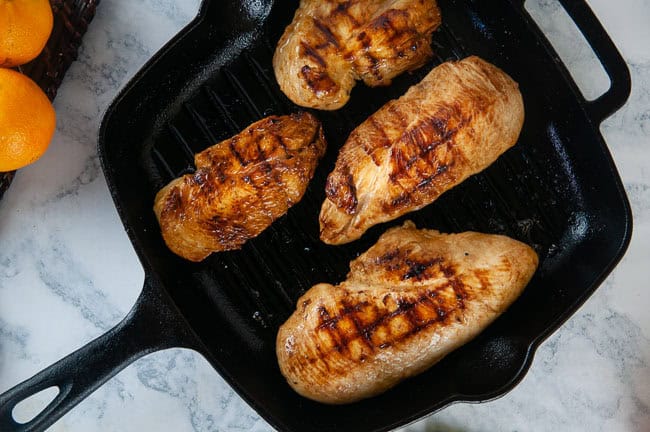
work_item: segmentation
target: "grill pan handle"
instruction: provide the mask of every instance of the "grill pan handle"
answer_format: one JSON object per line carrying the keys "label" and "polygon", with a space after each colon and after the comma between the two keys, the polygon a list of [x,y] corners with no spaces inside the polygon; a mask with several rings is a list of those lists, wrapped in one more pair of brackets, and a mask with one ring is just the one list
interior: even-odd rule
{"label": "grill pan handle", "polygon": [[[17,385],[0,396],[0,432],[28,432],[43,431],[118,372],[142,356],[158,350],[174,347],[196,348],[197,344],[192,342],[197,340],[163,289],[157,287],[147,277],[143,290],[134,307],[120,323],[106,333],[27,380]],[[27,423],[18,423],[13,417],[12,411],[17,404],[31,396],[50,387],[58,387],[59,393],[43,410]]]}
{"label": "grill pan handle", "polygon": [[611,83],[609,89],[597,99],[587,102],[587,109],[594,122],[598,124],[619,109],[627,100],[631,91],[631,80],[629,70],[622,56],[601,24],[585,1],[567,0],[560,0],[561,4],[580,30],[598,58],[607,74]]}
{"label": "grill pan handle", "polygon": [[[581,32],[599,60],[610,80],[610,87],[604,94],[592,101],[588,101],[581,95],[588,114],[594,123],[598,124],[615,112],[627,101],[631,91],[631,80],[629,70],[624,59],[587,3],[583,0],[558,0],[577,27]],[[521,0],[522,8],[526,0]]]}

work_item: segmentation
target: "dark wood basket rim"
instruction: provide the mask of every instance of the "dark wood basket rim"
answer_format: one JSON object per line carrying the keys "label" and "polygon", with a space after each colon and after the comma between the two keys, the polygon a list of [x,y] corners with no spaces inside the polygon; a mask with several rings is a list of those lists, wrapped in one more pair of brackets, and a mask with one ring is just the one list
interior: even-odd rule
{"label": "dark wood basket rim", "polygon": [[[94,16],[99,0],[51,0],[54,17],[54,24],[52,33],[45,47],[39,56],[32,61],[19,67],[18,70],[33,79],[44,91],[52,101],[55,97],[67,70],[76,58],[83,37]],[[16,172],[5,172],[0,174],[0,199],[9,187]]]}

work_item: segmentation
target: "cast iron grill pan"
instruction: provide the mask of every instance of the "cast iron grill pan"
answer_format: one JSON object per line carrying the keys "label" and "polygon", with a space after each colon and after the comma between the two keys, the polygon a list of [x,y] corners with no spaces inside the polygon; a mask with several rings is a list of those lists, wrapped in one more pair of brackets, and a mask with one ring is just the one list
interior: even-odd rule
{"label": "cast iron grill pan", "polygon": [[[201,263],[191,263],[176,256],[165,247],[152,208],[155,193],[173,178],[192,171],[193,154],[242,130],[249,124],[271,114],[286,114],[300,110],[279,91],[270,62],[278,39],[292,17],[298,2],[204,2],[199,17],[149,62],[109,108],[100,132],[99,150],[108,184],[126,229],[143,264],[146,273],[144,291],[130,315],[115,329],[0,397],[0,430],[42,430],[112,375],[143,354],[166,347],[181,346],[199,350],[223,376],[270,424],[282,431],[386,431],[457,401],[484,401],[504,394],[524,376],[536,346],[574,312],[601,282],[624,253],[630,238],[631,218],[628,202],[597,125],[624,103],[629,94],[629,73],[618,52],[584,2],[562,2],[596,51],[613,85],[599,100],[586,102],[552,49],[518,1],[497,0],[487,1],[440,0],[444,25],[433,36],[434,59],[423,68],[397,78],[389,88],[370,89],[358,84],[345,108],[335,112],[314,112],[324,125],[328,148],[302,201],[260,235],[238,251],[214,254]],[[508,235],[532,245],[541,257],[540,268],[521,298],[481,335],[420,376],[407,381],[381,396],[347,406],[330,407],[301,398],[288,387],[278,370],[273,345],[278,326],[290,315],[299,296],[317,282],[342,282],[349,269],[349,262],[371,246],[386,229],[408,219],[423,227],[452,232],[471,230]],[[324,183],[349,132],[390,99],[397,98],[438,63],[476,54],[506,70],[520,85],[526,108],[526,121],[518,144],[482,173],[472,177],[423,210],[371,229],[358,241],[342,246],[328,246],[319,241],[318,215],[324,196]],[[11,419],[11,408],[20,400],[54,384],[63,389],[52,404],[31,422],[20,426]]]}

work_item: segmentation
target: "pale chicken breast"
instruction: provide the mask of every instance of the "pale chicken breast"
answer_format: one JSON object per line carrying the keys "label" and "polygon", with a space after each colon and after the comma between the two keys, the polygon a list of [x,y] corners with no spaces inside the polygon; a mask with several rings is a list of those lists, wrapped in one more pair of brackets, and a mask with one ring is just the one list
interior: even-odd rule
{"label": "pale chicken breast", "polygon": [[440,12],[434,0],[302,0],[291,24],[287,27],[279,42],[273,58],[273,65],[276,77],[282,91],[295,103],[301,106],[325,110],[334,110],[344,106],[357,79],[370,86],[389,85],[392,78],[406,71],[420,67],[431,58],[431,35],[441,22]]}
{"label": "pale chicken breast", "polygon": [[154,210],[160,224],[162,235],[168,247],[178,255],[192,261],[200,261],[213,252],[238,249],[248,240],[258,235],[301,199],[313,175],[318,162],[325,152],[326,144],[320,122],[312,115],[304,112],[285,116],[271,116],[254,123],[237,135],[198,153],[195,157],[196,171],[176,179],[160,190],[155,198]]}
{"label": "pale chicken breast", "polygon": [[280,369],[290,386],[301,395],[320,402],[332,404],[350,403],[382,393],[406,378],[423,372],[449,353],[472,339],[509,307],[521,293],[532,277],[538,264],[537,254],[527,245],[504,236],[468,232],[460,234],[444,234],[431,230],[417,230],[410,221],[402,226],[388,230],[373,247],[353,261],[346,281],[337,286],[318,284],[306,292],[297,302],[297,309],[279,329],[276,342],[276,351]]}
{"label": "pale chicken breast", "polygon": [[497,67],[477,57],[469,57],[461,61],[444,63],[434,69],[419,83],[413,86],[399,99],[388,102],[353,131],[340,151],[336,164],[326,183],[326,199],[322,206],[320,216],[321,239],[327,244],[342,244],[358,239],[369,227],[395,218],[428,205],[446,191],[489,166],[504,152],[516,143],[524,121],[524,105],[517,83]]}

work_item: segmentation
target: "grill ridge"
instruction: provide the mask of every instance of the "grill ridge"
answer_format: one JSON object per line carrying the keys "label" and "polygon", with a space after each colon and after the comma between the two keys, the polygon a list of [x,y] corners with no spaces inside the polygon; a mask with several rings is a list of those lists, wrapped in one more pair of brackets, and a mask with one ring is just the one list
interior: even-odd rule
{"label": "grill ridge", "polygon": [[[272,268],[283,270],[282,262],[274,259],[273,262],[267,262],[264,257],[272,257],[275,255],[266,250],[265,243],[256,243],[250,242],[248,249],[255,257],[255,262],[260,264],[260,270],[264,272],[264,276],[268,279],[277,282],[272,285],[276,289],[264,290],[267,299],[274,305],[273,310],[277,311],[286,312],[291,308],[293,303],[290,295],[285,289],[283,285],[279,282],[275,281],[274,276],[275,272]],[[267,312],[267,318],[272,318],[271,314]],[[265,249],[261,253],[259,249]]]}
{"label": "grill ridge", "polygon": [[[254,71],[255,75],[259,83],[263,88],[276,108],[276,112],[281,113],[285,113],[294,109],[288,101],[275,82],[264,69],[256,58],[253,57],[250,52],[246,51],[242,56],[245,60],[252,71]],[[261,50],[255,50],[256,54]]]}
{"label": "grill ridge", "polygon": [[187,162],[190,164],[194,161],[194,153],[188,143],[178,129],[174,125],[170,124],[168,128],[171,133],[173,137],[179,145],[179,148],[181,148],[187,157]]}
{"label": "grill ridge", "polygon": [[217,109],[221,119],[225,121],[231,135],[238,133],[242,128],[229,112],[228,108],[219,95],[209,86],[205,86],[204,89],[205,92],[208,96],[213,105]]}
{"label": "grill ridge", "polygon": [[[451,30],[447,24],[443,22],[439,29],[434,34],[432,43],[438,50],[434,50],[434,54],[437,58],[439,64],[454,57],[456,60],[460,60],[468,55],[466,51],[460,44],[454,36]],[[443,57],[439,53],[442,52],[448,54]]]}
{"label": "grill ridge", "polygon": [[186,112],[189,116],[193,122],[194,126],[201,132],[206,142],[214,144],[217,142],[217,139],[210,130],[205,120],[201,114],[196,110],[191,102],[187,102],[183,106]]}
{"label": "grill ridge", "polygon": [[259,110],[255,103],[242,84],[236,77],[228,68],[224,68],[223,72],[229,83],[245,103],[244,104],[249,111],[252,117],[257,118],[262,118],[263,116],[262,111]]}
{"label": "grill ridge", "polygon": [[175,172],[169,165],[165,156],[161,153],[159,149],[154,147],[152,150],[153,159],[158,170],[163,172],[163,177],[169,179],[173,178],[175,176]]}

